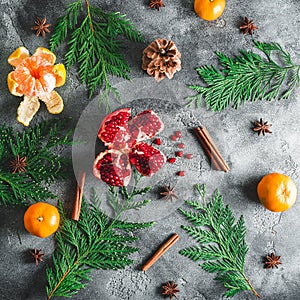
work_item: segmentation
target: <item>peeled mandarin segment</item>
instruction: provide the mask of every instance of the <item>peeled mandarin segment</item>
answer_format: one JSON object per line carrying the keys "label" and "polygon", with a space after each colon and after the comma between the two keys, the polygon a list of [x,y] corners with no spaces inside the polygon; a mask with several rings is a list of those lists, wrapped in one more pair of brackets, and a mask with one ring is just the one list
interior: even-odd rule
{"label": "peeled mandarin segment", "polygon": [[35,52],[32,56],[38,56],[43,58],[47,60],[50,64],[54,65],[56,60],[56,57],[54,53],[47,49],[42,47],[38,47]]}
{"label": "peeled mandarin segment", "polygon": [[24,47],[18,47],[8,58],[8,63],[14,67],[15,67],[21,63],[25,58],[29,57],[29,51]]}
{"label": "peeled mandarin segment", "polygon": [[14,71],[8,74],[7,80],[8,88],[11,94],[17,96],[23,96],[23,92],[22,94],[21,92],[18,88],[19,85],[18,84],[13,78],[13,75]]}
{"label": "peeled mandarin segment", "polygon": [[17,111],[17,121],[21,123],[25,126],[28,126],[33,117],[39,109],[40,105],[39,101],[37,97],[32,97],[24,96],[24,99],[20,104]]}
{"label": "peeled mandarin segment", "polygon": [[59,87],[64,85],[66,80],[66,70],[64,65],[62,64],[56,64],[53,69],[56,79],[56,87]]}
{"label": "peeled mandarin segment", "polygon": [[57,114],[61,113],[64,107],[63,101],[61,97],[56,91],[52,91],[51,93],[45,96],[41,97],[40,96],[40,100],[44,102],[50,114]]}

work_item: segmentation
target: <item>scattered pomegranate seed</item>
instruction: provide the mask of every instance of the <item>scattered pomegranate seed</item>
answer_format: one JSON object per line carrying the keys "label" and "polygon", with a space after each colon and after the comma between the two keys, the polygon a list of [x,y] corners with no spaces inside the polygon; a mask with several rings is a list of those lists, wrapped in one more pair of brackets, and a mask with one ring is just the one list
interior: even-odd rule
{"label": "scattered pomegranate seed", "polygon": [[175,154],[176,156],[181,157],[183,156],[183,151],[176,151]]}
{"label": "scattered pomegranate seed", "polygon": [[161,145],[161,139],[159,138],[155,138],[157,139],[154,139],[153,143],[157,145]]}
{"label": "scattered pomegranate seed", "polygon": [[168,162],[172,164],[176,162],[176,158],[174,157],[170,157],[172,158],[168,158]]}
{"label": "scattered pomegranate seed", "polygon": [[183,143],[179,143],[177,146],[178,148],[183,149],[185,148],[185,144]]}
{"label": "scattered pomegranate seed", "polygon": [[177,131],[176,130],[175,135],[177,138],[181,138],[182,136],[182,135],[181,131]]}
{"label": "scattered pomegranate seed", "polygon": [[185,172],[183,171],[178,171],[177,174],[179,176],[185,176]]}
{"label": "scattered pomegranate seed", "polygon": [[172,135],[171,138],[172,141],[176,141],[177,139],[178,138],[174,135]]}
{"label": "scattered pomegranate seed", "polygon": [[185,158],[190,159],[194,158],[193,157],[193,154],[189,154],[191,153],[187,154],[186,153]]}

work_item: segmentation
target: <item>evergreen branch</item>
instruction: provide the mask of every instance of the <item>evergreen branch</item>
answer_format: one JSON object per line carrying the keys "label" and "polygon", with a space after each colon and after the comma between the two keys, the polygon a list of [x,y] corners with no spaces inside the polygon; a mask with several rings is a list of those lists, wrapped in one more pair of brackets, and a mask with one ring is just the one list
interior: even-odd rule
{"label": "evergreen branch", "polygon": [[[59,208],[62,219],[62,225],[60,229],[56,234],[57,246],[53,256],[53,267],[48,266],[46,272],[48,284],[46,288],[48,299],[58,296],[69,297],[76,294],[87,285],[87,281],[91,280],[90,273],[92,269],[122,269],[134,262],[128,257],[133,253],[138,252],[137,248],[131,246],[132,243],[137,240],[137,237],[133,236],[133,232],[138,229],[142,229],[150,227],[154,223],[128,223],[117,218],[110,220],[106,214],[92,204],[88,204],[85,198],[83,200],[79,222],[67,219],[62,207],[62,203],[59,203]],[[90,203],[99,203],[97,195],[93,191]],[[113,196],[118,197],[118,193]]]}
{"label": "evergreen branch", "polygon": [[[282,49],[280,45],[276,43],[263,43],[255,40],[254,44],[257,49],[264,53],[266,59],[255,53],[250,51],[240,51],[240,55],[230,58],[224,54],[219,52],[216,53],[217,57],[223,68],[219,70],[213,66],[203,66],[196,69],[200,77],[206,84],[206,86],[191,85],[190,88],[196,91],[198,94],[194,96],[188,97],[188,107],[194,103],[199,108],[204,98],[207,106],[213,111],[221,111],[227,108],[231,105],[236,109],[247,101],[265,100],[270,101],[274,99],[287,99],[296,87],[300,85],[300,80],[299,75],[300,69],[300,65],[295,65],[292,61],[290,54]],[[281,61],[281,65],[272,59],[273,54],[277,54],[277,56]]]}
{"label": "evergreen branch", "polygon": [[[50,49],[53,50],[61,45],[66,39],[68,47],[65,56],[65,62],[67,68],[76,63],[78,66],[78,71],[81,81],[87,85],[90,98],[98,87],[104,87],[104,91],[99,103],[106,102],[106,108],[109,109],[109,95],[112,94],[119,100],[120,96],[116,90],[111,86],[108,75],[117,76],[129,80],[129,76],[130,68],[121,53],[121,44],[117,37],[122,36],[131,41],[140,42],[144,41],[141,34],[125,16],[117,12],[111,13],[107,13],[100,9],[89,4],[89,1],[85,0],[85,11],[82,7],[82,1],[80,0],[68,4],[64,15],[57,19],[57,23],[50,41]],[[79,22],[80,13],[84,10],[84,15],[83,20]],[[71,35],[68,41],[68,33]]]}
{"label": "evergreen branch", "polygon": [[[28,204],[28,202],[37,201],[48,198],[54,198],[57,197],[44,186],[45,183],[50,183],[56,180],[65,178],[67,166],[70,166],[70,161],[62,156],[54,153],[57,148],[64,145],[71,145],[71,131],[66,132],[65,128],[68,120],[61,120],[45,121],[21,132],[14,132],[12,128],[2,125],[0,129],[0,205],[9,205]],[[15,160],[17,156],[24,158],[26,157],[26,161],[25,172],[19,172],[13,173],[10,166],[11,162]]]}
{"label": "evergreen branch", "polygon": [[129,191],[128,187],[122,187],[118,188],[111,186],[109,188],[109,203],[114,210],[117,217],[126,211],[134,209],[139,209],[149,204],[152,200],[147,199],[140,201],[133,201],[135,197],[144,195],[150,191],[151,187],[147,187],[139,189],[138,186],[140,181],[143,176],[141,175],[134,169],[133,172],[134,183],[132,188]]}
{"label": "evergreen branch", "polygon": [[239,292],[245,290],[251,290],[255,296],[260,297],[251,284],[244,272],[245,259],[248,249],[245,241],[246,229],[243,216],[236,220],[229,206],[224,206],[223,199],[218,191],[213,195],[211,200],[207,204],[205,200],[205,186],[196,185],[196,190],[200,193],[201,201],[186,201],[186,204],[195,210],[195,212],[191,212],[180,209],[180,212],[195,226],[181,226],[189,235],[195,239],[198,245],[181,250],[180,254],[189,258],[194,261],[204,261],[200,266],[205,270],[211,273],[217,273],[216,280],[220,281],[227,290],[224,295],[227,297],[232,297]]}

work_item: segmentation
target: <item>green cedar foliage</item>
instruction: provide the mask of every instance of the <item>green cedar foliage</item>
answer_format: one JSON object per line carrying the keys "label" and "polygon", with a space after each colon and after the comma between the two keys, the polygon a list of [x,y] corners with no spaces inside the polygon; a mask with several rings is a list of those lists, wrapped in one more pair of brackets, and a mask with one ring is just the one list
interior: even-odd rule
{"label": "green cedar foliage", "polygon": [[[130,208],[117,208],[118,214],[114,219],[110,219],[104,212],[97,208],[99,199],[93,190],[89,205],[83,197],[83,200],[79,221],[68,220],[60,202],[59,207],[62,219],[62,225],[60,229],[56,234],[57,245],[53,256],[53,267],[48,266],[46,271],[48,284],[46,288],[48,299],[58,296],[69,297],[78,293],[80,289],[84,288],[90,279],[90,273],[92,269],[122,269],[134,262],[128,257],[133,253],[139,250],[131,245],[138,238],[133,235],[135,230],[147,228],[153,225],[153,223],[133,223],[125,222],[120,220],[120,214]],[[113,190],[112,198],[119,197],[119,193]]]}
{"label": "green cedar foliage", "polygon": [[[295,88],[300,85],[300,79],[299,75],[300,67],[292,62],[290,54],[282,49],[280,45],[276,43],[263,43],[258,41],[254,41],[255,47],[264,53],[265,58],[251,51],[240,51],[240,55],[231,58],[222,53],[218,52],[216,54],[223,68],[219,70],[214,66],[203,66],[196,69],[200,77],[208,86],[203,86],[191,85],[190,88],[198,92],[197,96],[188,97],[189,100],[188,107],[194,103],[199,108],[204,97],[207,107],[214,111],[221,111],[227,108],[231,105],[236,109],[247,101],[282,99],[287,99]],[[272,59],[273,54],[277,54],[277,60]]]}
{"label": "green cedar foliage", "polygon": [[[45,185],[65,177],[66,173],[66,167],[70,165],[68,160],[54,152],[60,145],[71,145],[71,132],[65,132],[64,128],[67,124],[67,120],[53,120],[51,121],[45,121],[21,132],[15,132],[12,128],[5,125],[0,126],[0,205],[12,205],[27,204],[34,201],[39,201],[49,198],[55,198],[55,196]],[[13,174],[9,164],[16,159],[17,155],[21,158],[26,156],[26,172],[21,172]]]}
{"label": "green cedar foliage", "polygon": [[[108,93],[112,92],[118,97],[118,92],[112,87],[109,81],[108,75],[111,75],[129,79],[128,73],[131,71],[129,67],[120,51],[121,43],[118,37],[123,36],[129,40],[140,42],[144,41],[141,35],[135,28],[131,22],[125,16],[117,12],[111,13],[106,13],[101,9],[93,6],[86,0],[84,9],[82,4],[83,0],[78,0],[67,5],[64,15],[58,18],[56,26],[50,40],[50,47],[52,51],[59,46],[67,39],[68,47],[65,56],[65,62],[67,67],[77,63],[79,76],[83,83],[87,84],[90,97],[92,96],[97,87],[104,86],[105,90],[102,99],[106,99],[109,107]],[[81,14],[84,10],[84,16],[81,20]]]}
{"label": "green cedar foliage", "polygon": [[211,273],[218,273],[215,279],[221,282],[227,290],[224,295],[227,297],[232,297],[239,292],[245,290],[250,290],[258,297],[260,297],[251,284],[249,280],[245,275],[244,271],[245,259],[248,249],[245,241],[246,229],[243,216],[236,220],[229,206],[224,206],[222,197],[217,190],[210,201],[207,204],[205,200],[206,196],[206,190],[205,186],[196,185],[196,189],[200,195],[201,201],[185,201],[194,211],[187,211],[180,209],[181,213],[191,222],[193,226],[181,226],[187,233],[194,238],[198,245],[181,250],[180,253],[194,261],[206,261],[200,265],[205,270]]}

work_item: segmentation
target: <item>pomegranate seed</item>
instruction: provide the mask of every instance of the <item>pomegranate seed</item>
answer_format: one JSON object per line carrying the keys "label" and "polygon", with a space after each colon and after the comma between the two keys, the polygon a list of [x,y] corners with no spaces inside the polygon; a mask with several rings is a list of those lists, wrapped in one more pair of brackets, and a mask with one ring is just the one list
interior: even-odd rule
{"label": "pomegranate seed", "polygon": [[193,154],[189,154],[191,153],[187,154],[186,153],[185,158],[190,159],[194,158],[193,157]]}
{"label": "pomegranate seed", "polygon": [[185,176],[185,172],[183,171],[178,171],[177,174],[179,176]]}
{"label": "pomegranate seed", "polygon": [[185,148],[185,144],[183,143],[179,143],[177,146],[178,148],[183,149]]}
{"label": "pomegranate seed", "polygon": [[176,151],[175,154],[176,156],[181,157],[183,156],[183,151]]}
{"label": "pomegranate seed", "polygon": [[161,139],[159,138],[157,138],[152,142],[157,145],[161,145]]}
{"label": "pomegranate seed", "polygon": [[172,135],[171,138],[172,141],[176,141],[177,139],[178,138],[174,135]]}
{"label": "pomegranate seed", "polygon": [[176,130],[175,135],[177,138],[181,138],[182,136],[182,135],[181,131],[177,131]]}
{"label": "pomegranate seed", "polygon": [[176,162],[176,158],[174,157],[170,158],[168,158],[168,162],[172,164]]}

